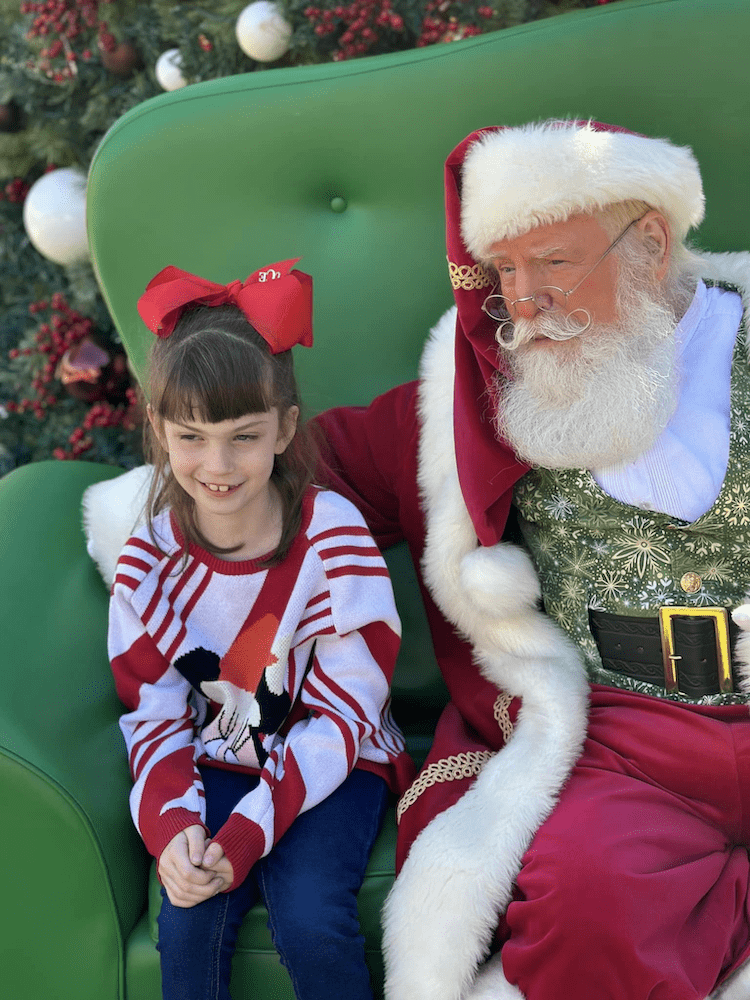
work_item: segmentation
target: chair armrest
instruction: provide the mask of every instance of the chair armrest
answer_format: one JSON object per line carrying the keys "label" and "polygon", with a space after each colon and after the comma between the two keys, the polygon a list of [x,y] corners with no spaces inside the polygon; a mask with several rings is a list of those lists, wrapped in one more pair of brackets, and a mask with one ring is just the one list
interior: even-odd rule
{"label": "chair armrest", "polygon": [[2,698],[0,702],[0,800],[6,804],[5,848],[0,856],[0,880],[14,905],[2,908],[3,953],[19,957],[3,967],[8,996],[55,996],[62,976],[71,995],[99,1000],[122,995],[123,943],[146,903],[148,860],[130,820],[128,806],[129,776],[118,721],[120,709],[106,655],[108,593],[86,550],[80,510],[82,492],[89,484],[117,474],[122,470],[90,463],[44,462],[24,466],[0,481],[0,606],[2,610]]}

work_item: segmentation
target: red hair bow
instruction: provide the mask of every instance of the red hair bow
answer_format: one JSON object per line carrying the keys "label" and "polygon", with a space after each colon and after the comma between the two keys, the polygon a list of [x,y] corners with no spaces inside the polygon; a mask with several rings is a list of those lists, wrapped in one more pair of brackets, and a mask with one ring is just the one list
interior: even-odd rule
{"label": "red hair bow", "polygon": [[285,351],[298,344],[308,347],[312,346],[312,276],[293,268],[300,257],[270,265],[253,273],[243,282],[236,280],[226,285],[216,284],[173,266],[166,267],[149,282],[144,293],[138,301],[138,311],[146,326],[160,338],[170,337],[184,308],[193,305],[216,306],[230,304],[237,306],[270,347],[273,354]]}

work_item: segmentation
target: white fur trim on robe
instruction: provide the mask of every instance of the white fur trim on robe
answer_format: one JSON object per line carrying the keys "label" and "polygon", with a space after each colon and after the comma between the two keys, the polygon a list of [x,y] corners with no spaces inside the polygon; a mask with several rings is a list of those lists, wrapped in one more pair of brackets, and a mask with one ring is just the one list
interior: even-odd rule
{"label": "white fur trim on robe", "polygon": [[96,565],[109,590],[113,583],[117,561],[123,548],[135,529],[145,521],[145,505],[153,473],[153,465],[144,465],[131,470],[119,476],[93,484],[84,491],[82,502],[82,515],[84,531],[87,541],[87,550]]}
{"label": "white fur trim on robe", "polygon": [[[473,645],[474,658],[484,676],[504,692],[524,699],[512,736],[505,748],[485,765],[470,789],[458,802],[434,818],[416,839],[383,910],[387,1000],[461,1000],[470,996],[478,968],[487,957],[499,915],[507,907],[523,855],[540,824],[549,815],[580,751],[585,737],[589,685],[576,647],[538,607],[540,585],[528,555],[520,548],[506,543],[477,548],[477,539],[461,495],[452,441],[454,309],[437,326],[423,356],[420,407],[422,423],[419,482],[425,503],[427,530],[423,568],[425,581],[440,610]],[[515,987],[495,997],[521,997]]]}

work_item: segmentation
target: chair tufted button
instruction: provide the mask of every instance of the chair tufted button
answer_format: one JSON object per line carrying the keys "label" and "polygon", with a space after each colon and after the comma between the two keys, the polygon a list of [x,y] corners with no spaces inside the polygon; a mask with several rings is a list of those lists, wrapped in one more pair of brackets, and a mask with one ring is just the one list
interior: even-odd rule
{"label": "chair tufted button", "polygon": [[340,213],[344,212],[347,208],[347,203],[345,199],[338,196],[331,199],[330,206],[331,210],[336,213]]}
{"label": "chair tufted button", "polygon": [[702,588],[702,578],[696,573],[691,571],[685,573],[680,580],[680,586],[683,591],[690,594],[695,593]]}

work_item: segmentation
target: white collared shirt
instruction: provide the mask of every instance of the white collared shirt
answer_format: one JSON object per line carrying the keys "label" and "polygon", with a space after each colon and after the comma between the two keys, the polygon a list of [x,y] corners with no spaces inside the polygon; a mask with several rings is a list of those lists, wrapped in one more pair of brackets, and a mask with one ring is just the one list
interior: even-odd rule
{"label": "white collared shirt", "polygon": [[604,491],[621,502],[644,509],[663,512],[691,523],[709,510],[718,496],[726,473],[729,451],[730,399],[730,376],[733,350],[742,314],[740,295],[715,287],[709,288],[701,281],[690,306],[675,330],[681,386],[677,408],[666,428],[654,444],[634,461],[591,470],[595,480]]}

